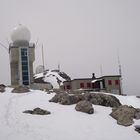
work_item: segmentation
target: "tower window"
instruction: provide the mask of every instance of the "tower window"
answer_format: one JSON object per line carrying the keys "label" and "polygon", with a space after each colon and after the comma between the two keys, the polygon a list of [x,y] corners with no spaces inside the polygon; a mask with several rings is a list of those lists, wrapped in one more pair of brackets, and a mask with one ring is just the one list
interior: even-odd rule
{"label": "tower window", "polygon": [[29,73],[28,70],[29,72],[28,63],[28,59],[27,50],[28,52],[27,48],[21,48],[21,61],[22,75],[22,83],[25,85],[29,85]]}

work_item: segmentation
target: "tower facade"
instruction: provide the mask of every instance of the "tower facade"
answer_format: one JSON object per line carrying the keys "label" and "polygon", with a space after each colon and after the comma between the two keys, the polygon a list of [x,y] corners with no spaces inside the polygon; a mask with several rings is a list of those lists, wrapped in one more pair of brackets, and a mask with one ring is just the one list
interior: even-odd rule
{"label": "tower facade", "polygon": [[34,48],[35,50],[35,45],[34,43],[30,43],[30,40],[31,36],[30,32],[27,27],[26,27],[22,25],[18,25],[18,26],[14,28],[11,34],[11,37],[12,43],[10,43],[9,47],[10,59],[11,77],[11,85],[29,85],[33,83],[33,63],[35,59],[35,55]]}

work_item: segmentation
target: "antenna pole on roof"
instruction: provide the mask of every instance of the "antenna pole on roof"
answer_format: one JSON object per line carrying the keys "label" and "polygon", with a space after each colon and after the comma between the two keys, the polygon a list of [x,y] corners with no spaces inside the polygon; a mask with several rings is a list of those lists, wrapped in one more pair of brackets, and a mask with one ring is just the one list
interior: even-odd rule
{"label": "antenna pole on roof", "polygon": [[118,62],[119,74],[121,76],[120,79],[120,94],[122,95],[123,94],[122,81],[122,73],[120,60],[119,53],[118,55]]}
{"label": "antenna pole on roof", "polygon": [[103,76],[102,65],[101,63],[100,65],[100,70],[101,78]]}
{"label": "antenna pole on roof", "polygon": [[44,54],[43,43],[42,46],[42,58],[43,70],[45,71],[44,58]]}
{"label": "antenna pole on roof", "polygon": [[60,64],[58,64],[58,69],[60,73]]}

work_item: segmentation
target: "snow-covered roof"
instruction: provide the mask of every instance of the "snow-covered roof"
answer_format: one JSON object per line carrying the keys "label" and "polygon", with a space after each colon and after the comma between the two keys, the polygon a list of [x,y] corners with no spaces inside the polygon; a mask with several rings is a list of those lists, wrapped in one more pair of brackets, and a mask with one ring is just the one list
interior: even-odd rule
{"label": "snow-covered roof", "polygon": [[[58,87],[59,89],[62,84],[63,86],[63,82],[67,80],[65,79],[61,76],[60,77],[60,73],[57,71],[53,70],[49,70],[43,73],[35,74],[34,78],[36,79],[41,78],[42,78],[44,82],[48,82],[52,84],[50,85],[54,86],[52,87],[57,89]],[[63,73],[61,72],[61,74],[65,74]]]}

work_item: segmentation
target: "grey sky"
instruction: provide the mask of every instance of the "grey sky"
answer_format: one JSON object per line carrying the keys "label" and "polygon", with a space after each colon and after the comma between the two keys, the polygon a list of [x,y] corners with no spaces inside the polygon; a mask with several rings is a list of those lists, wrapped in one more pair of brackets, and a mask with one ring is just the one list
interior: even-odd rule
{"label": "grey sky", "polygon": [[[0,0],[0,41],[8,47],[7,38],[10,42],[10,32],[16,25],[20,23],[26,26],[30,29],[32,36],[31,42],[35,42],[39,39],[38,47],[36,49],[36,60],[34,64],[35,67],[41,64],[41,44],[43,43],[44,47],[45,61],[46,68],[53,69],[57,68],[59,62],[61,66],[61,70],[67,72],[72,78],[87,77],[91,77],[92,72],[95,72],[97,76],[101,76],[100,65],[102,65],[102,69],[103,75],[119,74],[118,69],[118,65],[117,54],[119,54],[122,67],[124,92],[127,94],[135,94],[140,95],[140,88],[139,84],[140,74],[140,61],[139,63],[140,55],[140,0]],[[1,46],[0,48],[0,83],[9,84],[10,80],[9,55]]]}

